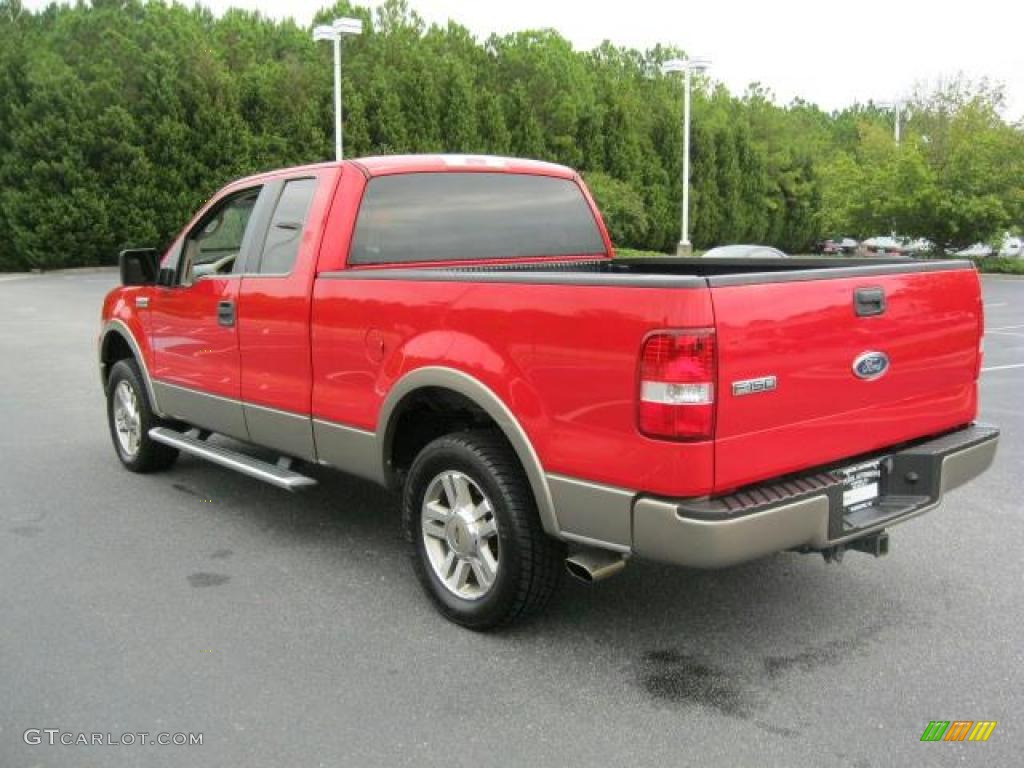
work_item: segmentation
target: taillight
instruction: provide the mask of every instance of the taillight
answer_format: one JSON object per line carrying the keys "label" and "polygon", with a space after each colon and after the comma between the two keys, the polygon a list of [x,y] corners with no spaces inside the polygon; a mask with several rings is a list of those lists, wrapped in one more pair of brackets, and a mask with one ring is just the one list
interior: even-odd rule
{"label": "taillight", "polygon": [[639,429],[646,436],[679,440],[698,440],[712,437],[714,426],[714,409],[716,370],[716,355],[714,331],[709,329],[672,332],[660,332],[647,337],[641,351],[639,379]]}

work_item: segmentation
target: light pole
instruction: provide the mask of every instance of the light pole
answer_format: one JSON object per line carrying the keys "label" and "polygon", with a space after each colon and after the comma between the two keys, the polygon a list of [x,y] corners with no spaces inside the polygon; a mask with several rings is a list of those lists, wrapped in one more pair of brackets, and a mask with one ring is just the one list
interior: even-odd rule
{"label": "light pole", "polygon": [[692,246],[689,240],[689,196],[690,174],[690,111],[691,89],[691,71],[704,72],[710,65],[710,60],[703,58],[692,58],[688,59],[674,59],[664,62],[661,68],[664,74],[683,72],[684,90],[683,127],[682,194],[681,236],[677,248],[677,256],[688,256],[692,254]]}
{"label": "light pole", "polygon": [[902,119],[905,103],[901,100],[896,100],[892,102],[882,102],[878,105],[884,109],[890,109],[894,114],[894,140],[897,147],[900,143],[901,137],[901,117]]}
{"label": "light pole", "polygon": [[336,160],[341,162],[343,155],[341,76],[341,42],[343,37],[347,35],[354,36],[362,33],[362,20],[357,18],[338,18],[328,25],[319,25],[313,29],[313,41],[329,40],[333,43],[334,67],[335,140]]}

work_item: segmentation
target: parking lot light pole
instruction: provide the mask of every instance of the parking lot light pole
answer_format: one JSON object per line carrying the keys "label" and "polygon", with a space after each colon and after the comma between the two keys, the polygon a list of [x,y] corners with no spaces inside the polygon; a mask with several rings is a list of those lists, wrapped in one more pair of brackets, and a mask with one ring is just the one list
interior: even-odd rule
{"label": "parking lot light pole", "polygon": [[905,103],[901,100],[897,100],[892,102],[882,102],[878,105],[884,109],[890,109],[894,114],[894,140],[896,145],[899,146],[901,139],[901,119],[903,115]]}
{"label": "parking lot light pole", "polygon": [[689,197],[690,175],[690,113],[691,91],[691,71],[702,72],[708,68],[710,60],[702,58],[692,58],[688,59],[673,59],[663,63],[661,69],[664,74],[683,72],[684,93],[683,122],[682,194],[681,236],[677,249],[677,256],[688,256],[692,254],[692,245],[689,240]]}
{"label": "parking lot light pole", "polygon": [[335,141],[335,150],[336,160],[340,162],[343,156],[342,109],[341,82],[341,42],[343,37],[347,35],[358,35],[362,33],[362,19],[344,17],[336,19],[329,25],[319,25],[313,29],[313,37],[314,41],[330,40],[333,44],[334,66]]}

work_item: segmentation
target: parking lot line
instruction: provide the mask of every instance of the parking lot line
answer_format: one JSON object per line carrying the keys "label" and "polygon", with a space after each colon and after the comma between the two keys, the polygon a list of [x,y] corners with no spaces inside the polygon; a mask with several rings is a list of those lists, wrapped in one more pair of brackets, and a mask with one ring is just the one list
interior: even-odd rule
{"label": "parking lot line", "polygon": [[1013,369],[1024,368],[1024,363],[1019,363],[1017,364],[1012,364],[982,368],[981,371],[982,373],[994,371]]}
{"label": "parking lot line", "polygon": [[1024,324],[1017,324],[1015,325],[1009,325],[986,329],[987,332],[997,332],[1010,330],[1020,328],[1024,328]]}

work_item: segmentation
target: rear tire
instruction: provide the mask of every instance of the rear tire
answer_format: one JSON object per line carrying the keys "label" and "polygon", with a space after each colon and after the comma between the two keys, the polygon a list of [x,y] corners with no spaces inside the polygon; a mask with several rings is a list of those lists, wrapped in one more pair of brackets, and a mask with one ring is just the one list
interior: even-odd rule
{"label": "rear tire", "polygon": [[474,631],[490,629],[540,611],[552,596],[562,576],[565,546],[546,535],[540,522],[531,488],[514,452],[500,433],[481,430],[446,435],[428,444],[413,462],[403,493],[403,520],[413,566],[420,583],[443,616]]}
{"label": "rear tire", "polygon": [[168,468],[174,464],[179,454],[178,450],[152,440],[149,436],[149,429],[165,424],[154,413],[137,362],[132,359],[119,360],[112,368],[107,383],[107,409],[108,423],[115,450],[122,464],[132,472],[143,473],[155,472]]}

